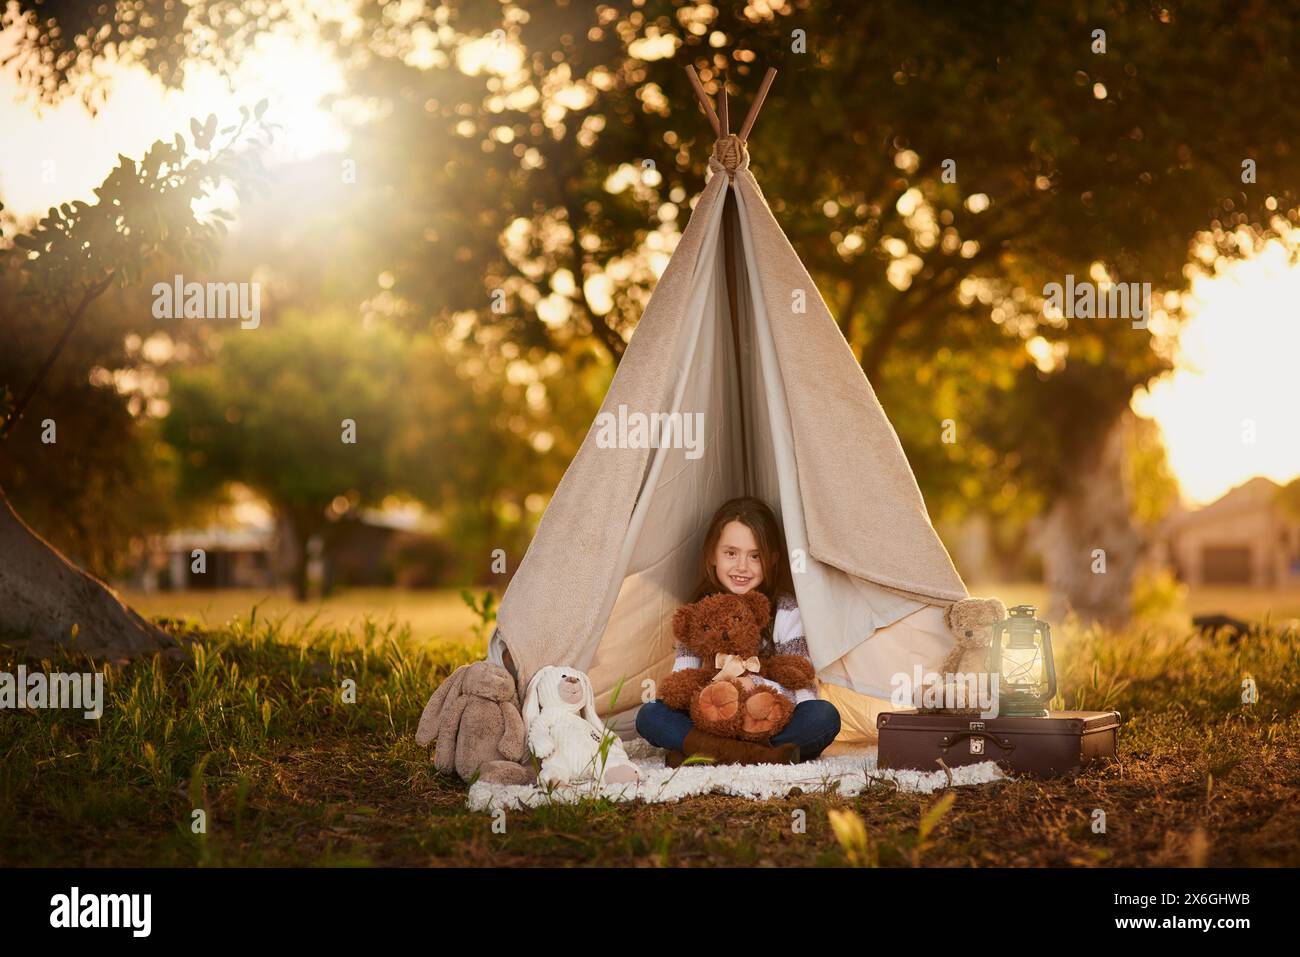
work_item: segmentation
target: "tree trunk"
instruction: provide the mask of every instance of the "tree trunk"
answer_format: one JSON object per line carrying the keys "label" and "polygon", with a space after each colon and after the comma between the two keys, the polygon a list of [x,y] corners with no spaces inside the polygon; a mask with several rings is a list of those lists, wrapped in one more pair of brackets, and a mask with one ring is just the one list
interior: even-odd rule
{"label": "tree trunk", "polygon": [[316,530],[312,520],[313,510],[282,505],[276,508],[278,537],[279,569],[282,582],[287,580],[291,587],[296,601],[305,602],[310,596],[310,542]]}
{"label": "tree trunk", "polygon": [[310,537],[302,532],[295,526],[293,545],[294,553],[292,569],[292,582],[295,600],[299,602],[306,602],[310,596],[310,585],[309,574],[310,560],[309,547]]}
{"label": "tree trunk", "polygon": [[1125,411],[1114,423],[1097,450],[1085,461],[1080,463],[1068,488],[1053,502],[1042,522],[1040,533],[1045,577],[1051,596],[1053,614],[1063,614],[1072,609],[1085,621],[1095,621],[1111,628],[1122,627],[1131,620],[1134,581],[1147,544],[1133,514],[1133,490],[1125,455],[1125,437],[1133,426],[1133,413]]}
{"label": "tree trunk", "polygon": [[32,655],[49,655],[58,645],[78,650],[95,659],[121,659],[177,647],[179,642],[126,606],[110,587],[78,568],[18,518],[0,488],[0,636]]}

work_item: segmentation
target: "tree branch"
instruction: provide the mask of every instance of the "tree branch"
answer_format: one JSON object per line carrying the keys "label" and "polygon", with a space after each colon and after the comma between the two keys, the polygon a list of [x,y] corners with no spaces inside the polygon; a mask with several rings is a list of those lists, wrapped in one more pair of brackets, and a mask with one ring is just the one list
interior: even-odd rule
{"label": "tree branch", "polygon": [[61,295],[60,300],[63,304],[63,310],[68,319],[63,333],[31,382],[18,399],[12,412],[0,429],[0,441],[6,439],[36,394],[63,350],[90,303],[99,297],[111,284],[115,274],[111,270],[106,276],[84,289],[82,297],[75,309],[69,313],[66,302]]}
{"label": "tree branch", "polygon": [[922,318],[926,310],[942,297],[949,295],[959,282],[971,274],[973,267],[999,255],[1004,237],[991,236],[978,239],[981,244],[980,251],[968,259],[959,259],[944,270],[952,277],[943,281],[936,280],[929,283],[918,299],[900,295],[890,304],[883,326],[864,348],[861,363],[864,372],[870,380],[877,374],[889,350],[905,327]]}
{"label": "tree branch", "polygon": [[860,301],[866,290],[867,283],[860,272],[853,275],[849,280],[849,290],[838,310],[837,322],[846,341],[852,345],[851,328],[853,316]]}

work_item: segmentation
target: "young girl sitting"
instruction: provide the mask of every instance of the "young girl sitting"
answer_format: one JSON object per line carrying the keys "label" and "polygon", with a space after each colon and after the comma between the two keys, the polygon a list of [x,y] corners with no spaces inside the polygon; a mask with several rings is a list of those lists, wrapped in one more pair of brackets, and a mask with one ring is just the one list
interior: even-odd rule
{"label": "young girl sitting", "polygon": [[[774,610],[772,625],[763,638],[775,654],[794,654],[808,657],[809,652],[795,598],[780,527],[770,508],[758,498],[746,497],[727,501],[715,514],[706,533],[702,558],[702,579],[690,601],[725,591],[740,595],[756,589],[767,596]],[[792,692],[762,677],[749,679],[791,696],[796,705],[788,725],[764,744],[719,737],[696,729],[688,713],[670,708],[660,699],[641,706],[636,723],[638,733],[653,745],[668,749],[666,764],[676,768],[690,755],[710,756],[718,764],[796,763],[817,757],[834,739],[840,730],[840,716],[832,703],[819,699],[811,688]],[[702,666],[700,660],[678,644],[673,671]]]}

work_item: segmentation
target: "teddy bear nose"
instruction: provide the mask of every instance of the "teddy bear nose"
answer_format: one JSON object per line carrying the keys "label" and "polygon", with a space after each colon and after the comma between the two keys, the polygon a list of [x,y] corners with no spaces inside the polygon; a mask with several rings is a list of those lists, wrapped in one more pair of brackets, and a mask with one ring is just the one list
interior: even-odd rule
{"label": "teddy bear nose", "polygon": [[973,631],[971,629],[967,629],[965,632],[965,636],[967,637],[971,637],[973,635]]}

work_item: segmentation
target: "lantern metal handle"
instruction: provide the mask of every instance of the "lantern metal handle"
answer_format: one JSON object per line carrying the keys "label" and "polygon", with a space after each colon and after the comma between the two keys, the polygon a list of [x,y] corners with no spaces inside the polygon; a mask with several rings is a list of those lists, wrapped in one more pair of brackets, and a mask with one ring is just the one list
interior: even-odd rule
{"label": "lantern metal handle", "polygon": [[1053,656],[1050,630],[1050,626],[1043,621],[1043,636],[1044,662],[1045,673],[1048,680],[1048,692],[1043,706],[1050,709],[1052,700],[1056,697],[1057,685]]}

